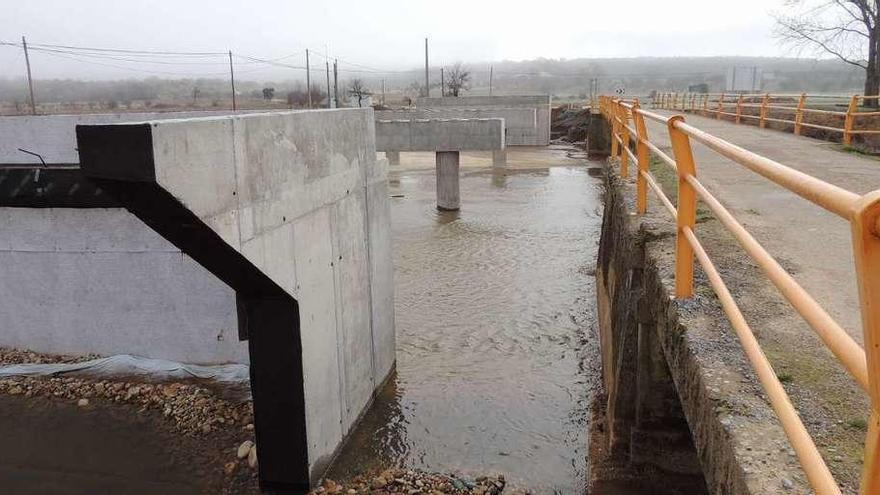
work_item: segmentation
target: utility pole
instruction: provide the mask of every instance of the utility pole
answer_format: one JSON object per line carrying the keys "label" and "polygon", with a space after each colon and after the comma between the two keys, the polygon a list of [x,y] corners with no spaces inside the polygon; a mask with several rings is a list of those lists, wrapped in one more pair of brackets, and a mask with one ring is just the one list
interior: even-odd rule
{"label": "utility pole", "polygon": [[334,94],[335,108],[339,108],[338,89],[338,59],[334,59],[333,73],[334,85]]}
{"label": "utility pole", "polygon": [[310,50],[306,49],[306,81],[307,89],[306,87],[308,102],[308,108],[312,110],[312,97],[310,79],[310,70],[309,55],[309,51]]}
{"label": "utility pole", "polygon": [[386,81],[383,77],[382,82],[382,105],[385,105],[386,101]]}
{"label": "utility pole", "polygon": [[446,94],[444,90],[445,86],[444,75],[444,68],[441,67],[440,72],[441,70],[441,97],[446,95],[444,94]]}
{"label": "utility pole", "polygon": [[492,94],[493,78],[493,66],[490,66],[489,83],[489,96],[493,95]]}
{"label": "utility pole", "polygon": [[329,63],[329,59],[325,60],[326,72],[327,95],[327,108],[332,108],[331,94],[330,77]]}
{"label": "utility pole", "polygon": [[25,37],[22,35],[22,43],[26,64],[30,98],[31,107],[33,116],[37,114],[36,110],[32,77],[28,51]]}
{"label": "utility pole", "polygon": [[429,73],[428,45],[428,39],[426,36],[425,41],[425,96],[428,97],[430,96]]}
{"label": "utility pole", "polygon": [[235,85],[233,63],[232,54],[231,49],[228,53],[229,57],[230,75],[232,95],[232,110],[235,111],[237,110],[236,99]]}

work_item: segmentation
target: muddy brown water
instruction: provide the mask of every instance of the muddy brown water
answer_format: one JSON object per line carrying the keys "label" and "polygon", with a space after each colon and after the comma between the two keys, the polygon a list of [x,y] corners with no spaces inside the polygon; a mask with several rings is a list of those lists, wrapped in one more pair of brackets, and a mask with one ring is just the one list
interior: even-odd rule
{"label": "muddy brown water", "polygon": [[593,273],[601,224],[601,183],[597,166],[555,147],[538,158],[553,166],[494,173],[487,169],[462,169],[460,212],[437,212],[433,169],[425,167],[391,172],[392,220],[396,294],[397,373],[378,398],[332,468],[330,475],[339,480],[389,463],[468,476],[503,472],[511,486],[543,493],[584,493],[586,483],[587,425],[591,390],[597,380]]}

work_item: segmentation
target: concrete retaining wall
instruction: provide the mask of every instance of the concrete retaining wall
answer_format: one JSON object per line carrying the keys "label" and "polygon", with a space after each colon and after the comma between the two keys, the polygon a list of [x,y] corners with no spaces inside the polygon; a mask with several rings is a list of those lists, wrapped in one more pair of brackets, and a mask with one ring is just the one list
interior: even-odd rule
{"label": "concrete retaining wall", "polygon": [[[0,164],[40,164],[39,158],[20,152],[18,147],[40,154],[47,163],[78,163],[75,130],[76,125],[83,124],[129,122],[228,115],[230,111],[194,111],[190,112],[156,112],[134,113],[65,115],[13,116],[0,116]],[[240,113],[252,113],[251,110]]]}
{"label": "concrete retaining wall", "polygon": [[319,477],[393,367],[395,358],[389,200],[385,161],[376,161],[374,118],[369,108],[275,113],[217,118],[160,121],[140,124],[80,126],[77,130],[83,172],[122,200],[136,214],[236,289],[241,313],[240,327],[249,339],[261,482],[265,488],[303,488]]}
{"label": "concrete retaining wall", "polygon": [[408,120],[392,121],[376,120],[376,151],[405,152],[430,151],[487,151],[504,149],[505,131],[503,119],[488,119]]}
{"label": "concrete retaining wall", "polygon": [[530,108],[536,111],[537,134],[532,138],[526,135],[509,137],[510,143],[519,142],[523,145],[544,146],[549,145],[550,139],[551,109],[551,97],[547,95],[519,95],[517,96],[473,96],[451,97],[421,97],[416,99],[415,107],[428,109],[435,108],[480,108],[485,107],[497,109]]}
{"label": "concrete retaining wall", "polygon": [[190,363],[248,362],[247,344],[238,340],[234,292],[210,273],[122,208],[18,208],[0,207],[0,312],[3,316],[0,346],[27,349],[48,353],[110,355],[124,353]]}
{"label": "concrete retaining wall", "polygon": [[387,120],[451,119],[474,119],[497,118],[504,119],[505,133],[505,145],[510,146],[526,145],[536,141],[538,131],[537,127],[536,110],[532,108],[474,108],[437,107],[433,108],[412,108],[376,111],[376,121]]}

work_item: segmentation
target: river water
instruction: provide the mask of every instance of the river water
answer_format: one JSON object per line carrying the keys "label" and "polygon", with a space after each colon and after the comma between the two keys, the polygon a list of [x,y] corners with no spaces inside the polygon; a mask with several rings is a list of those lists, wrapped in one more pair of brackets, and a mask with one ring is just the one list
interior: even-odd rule
{"label": "river water", "polygon": [[586,478],[589,399],[597,381],[594,272],[601,221],[600,170],[572,149],[557,147],[509,152],[509,170],[493,174],[486,158],[462,156],[461,211],[439,213],[435,208],[433,155],[403,155],[403,164],[390,172],[396,296],[397,371],[351,438],[330,474],[338,479],[390,463],[473,476],[502,472],[511,486],[543,493],[584,493]]}

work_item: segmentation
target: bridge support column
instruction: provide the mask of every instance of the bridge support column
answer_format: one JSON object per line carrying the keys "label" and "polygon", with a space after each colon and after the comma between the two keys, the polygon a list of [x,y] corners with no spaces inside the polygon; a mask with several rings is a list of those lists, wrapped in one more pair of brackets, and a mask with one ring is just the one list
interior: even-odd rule
{"label": "bridge support column", "polygon": [[389,165],[400,165],[400,151],[386,151],[385,154],[386,158],[388,161]]}
{"label": "bridge support column", "polygon": [[460,164],[460,152],[456,151],[441,151],[436,153],[436,178],[437,208],[440,210],[447,210],[451,211],[458,210],[460,206],[459,174]]}
{"label": "bridge support column", "polygon": [[507,149],[502,149],[500,150],[493,150],[492,153],[493,163],[493,167],[507,167]]}

